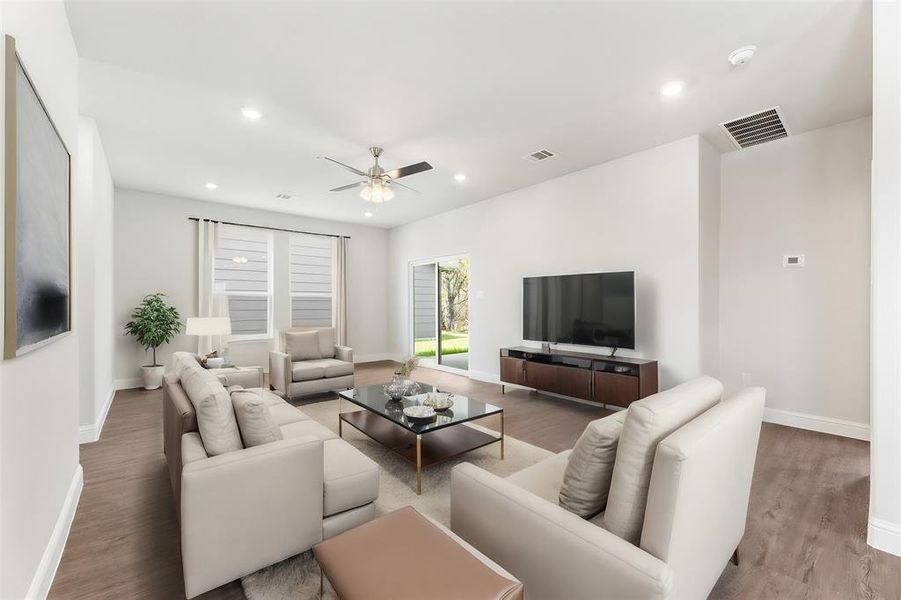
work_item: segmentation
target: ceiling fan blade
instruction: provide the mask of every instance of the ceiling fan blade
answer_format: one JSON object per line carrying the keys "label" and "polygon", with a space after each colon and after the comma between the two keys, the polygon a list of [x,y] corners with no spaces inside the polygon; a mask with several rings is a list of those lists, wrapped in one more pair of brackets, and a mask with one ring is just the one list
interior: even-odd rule
{"label": "ceiling fan blade", "polygon": [[397,186],[408,190],[416,193],[420,193],[419,191],[409,186],[399,182],[395,180],[389,180],[389,182],[388,182],[390,186]]}
{"label": "ceiling fan blade", "polygon": [[331,158],[324,156],[319,156],[317,158],[329,161],[342,167],[355,174],[362,176],[367,176],[367,173],[346,164],[340,162]]}
{"label": "ceiling fan blade", "polygon": [[343,191],[366,185],[367,182],[363,181],[359,182],[346,185],[336,188],[329,190],[332,192],[336,192]]}
{"label": "ceiling fan blade", "polygon": [[392,171],[387,172],[383,174],[394,180],[411,175],[432,169],[433,167],[427,162],[423,161],[418,163],[399,168]]}

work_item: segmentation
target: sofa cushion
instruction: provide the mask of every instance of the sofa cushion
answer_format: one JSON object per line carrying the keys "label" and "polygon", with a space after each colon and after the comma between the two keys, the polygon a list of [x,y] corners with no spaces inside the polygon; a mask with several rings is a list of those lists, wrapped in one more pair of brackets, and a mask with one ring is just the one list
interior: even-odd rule
{"label": "sofa cushion", "polygon": [[200,358],[194,353],[183,351],[180,351],[173,353],[171,361],[171,372],[180,380],[185,370],[196,367],[203,368],[200,362]]}
{"label": "sofa cushion", "polygon": [[182,435],[181,454],[182,466],[209,457],[203,445],[199,432],[189,432]]}
{"label": "sofa cushion", "polygon": [[290,357],[292,361],[303,361],[317,359],[321,358],[320,344],[318,333],[314,330],[309,331],[291,331],[285,332],[285,344],[286,352]]}
{"label": "sofa cushion", "polygon": [[319,364],[320,360],[311,360],[292,363],[292,382],[308,381],[325,378],[325,367]]}
{"label": "sofa cushion", "polygon": [[549,457],[508,477],[507,480],[528,491],[550,502],[557,504],[565,470],[572,451],[568,450]]}
{"label": "sofa cushion", "polygon": [[271,405],[269,407],[270,414],[277,425],[282,426],[291,423],[310,420],[310,417],[293,406],[285,402]]}
{"label": "sofa cushion", "polygon": [[603,510],[606,505],[616,457],[617,447],[627,412],[623,410],[604,418],[593,421],[588,425],[576,443],[566,467],[559,496],[559,505],[584,518],[589,518]]}
{"label": "sofa cushion", "polygon": [[336,344],[335,337],[335,331],[333,327],[324,327],[318,329],[318,333],[320,346],[320,352],[321,358],[335,358],[335,348]]}
{"label": "sofa cushion", "polygon": [[604,520],[604,528],[625,540],[637,545],[640,539],[654,457],[658,443],[674,431],[719,402],[723,389],[722,383],[711,377],[701,377],[630,404],[619,442]]}
{"label": "sofa cushion", "polygon": [[243,448],[230,396],[214,375],[199,367],[185,369],[181,379],[182,386],[195,409],[198,428],[207,453],[211,456],[215,456]]}
{"label": "sofa cushion", "polygon": [[354,367],[353,363],[348,362],[331,358],[331,359],[324,358],[317,361],[310,361],[317,366],[321,366],[324,370],[324,376],[327,378],[334,378],[349,375],[353,375],[354,371]]}
{"label": "sofa cushion", "polygon": [[379,469],[377,464],[347,442],[341,439],[332,439],[324,442],[324,495],[323,516],[330,516],[372,502],[379,496]]}
{"label": "sofa cushion", "polygon": [[245,447],[252,447],[276,441],[283,439],[282,433],[279,427],[275,422],[268,407],[260,396],[252,391],[238,390],[231,393],[231,397],[241,436]]}
{"label": "sofa cushion", "polygon": [[284,404],[285,400],[276,394],[266,389],[256,387],[254,388],[246,388],[246,390],[258,394],[267,406],[271,406],[279,404]]}
{"label": "sofa cushion", "polygon": [[289,439],[306,436],[313,436],[324,441],[338,438],[337,434],[330,429],[319,423],[311,419],[306,419],[285,424],[280,427],[282,435],[284,439]]}

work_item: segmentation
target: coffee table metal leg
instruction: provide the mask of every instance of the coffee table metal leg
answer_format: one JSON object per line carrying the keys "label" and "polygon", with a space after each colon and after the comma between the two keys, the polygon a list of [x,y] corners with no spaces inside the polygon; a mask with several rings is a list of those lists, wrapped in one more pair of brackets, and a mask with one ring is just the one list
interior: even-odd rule
{"label": "coffee table metal leg", "polygon": [[422,466],[421,453],[421,435],[417,433],[416,440],[416,491],[417,495],[421,495],[421,470]]}
{"label": "coffee table metal leg", "polygon": [[504,446],[504,440],[505,436],[504,431],[504,412],[501,412],[500,415],[501,420],[500,437],[500,456],[501,460],[504,460],[505,449]]}
{"label": "coffee table metal leg", "polygon": [[338,403],[338,427],[339,437],[342,437],[342,425],[341,412],[342,404],[341,397],[339,394]]}

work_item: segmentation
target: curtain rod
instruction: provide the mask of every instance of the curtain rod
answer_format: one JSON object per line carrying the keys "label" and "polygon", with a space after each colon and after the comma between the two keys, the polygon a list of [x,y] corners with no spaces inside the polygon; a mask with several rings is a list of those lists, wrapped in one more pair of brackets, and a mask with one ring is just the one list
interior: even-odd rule
{"label": "curtain rod", "polygon": [[213,222],[228,225],[247,227],[268,230],[303,234],[337,238],[351,239],[350,236],[335,234],[330,234],[297,230],[241,223],[194,217],[188,217],[188,220],[195,221]]}

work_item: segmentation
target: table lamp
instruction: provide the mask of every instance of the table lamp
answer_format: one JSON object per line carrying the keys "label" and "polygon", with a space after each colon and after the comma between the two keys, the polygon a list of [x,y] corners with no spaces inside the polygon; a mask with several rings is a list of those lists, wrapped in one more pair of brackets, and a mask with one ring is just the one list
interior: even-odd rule
{"label": "table lamp", "polygon": [[[191,317],[187,319],[185,331],[186,335],[199,336],[226,336],[231,335],[231,325],[229,317]],[[212,358],[207,360],[208,366],[214,368],[221,367],[225,362],[224,351],[219,352],[220,358]]]}

